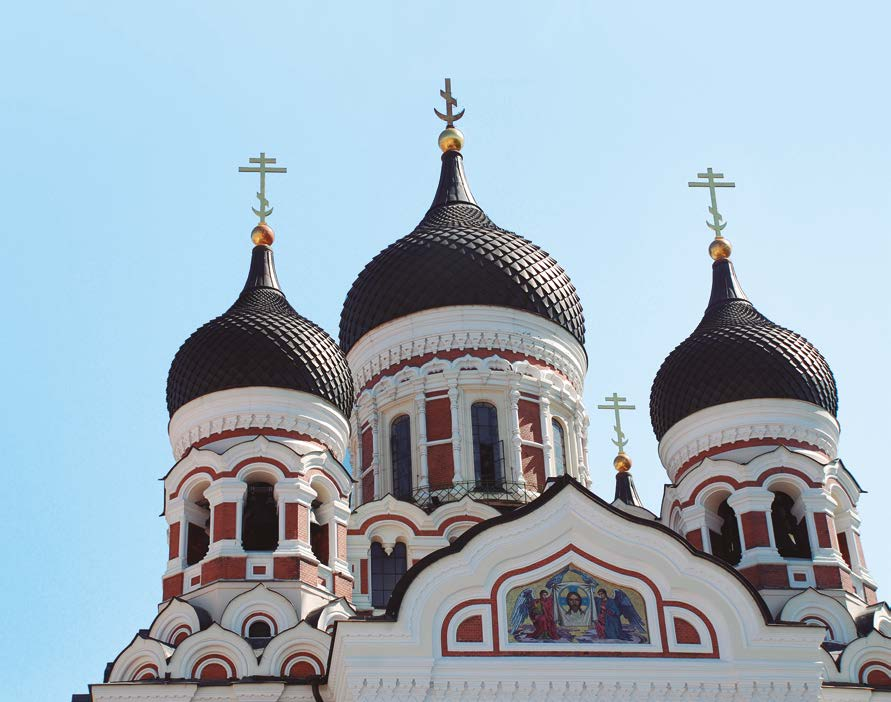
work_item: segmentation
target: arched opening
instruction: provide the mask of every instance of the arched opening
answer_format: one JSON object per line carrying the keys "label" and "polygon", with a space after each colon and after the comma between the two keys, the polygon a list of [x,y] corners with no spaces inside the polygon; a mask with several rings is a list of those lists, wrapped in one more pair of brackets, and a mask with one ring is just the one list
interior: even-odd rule
{"label": "arched opening", "polygon": [[206,556],[209,546],[210,512],[208,500],[204,496],[204,491],[209,484],[205,483],[192,489],[188,495],[186,509],[186,564],[190,566],[198,563]]}
{"label": "arched opening", "polygon": [[566,464],[565,433],[562,424],[556,418],[552,418],[551,423],[552,428],[553,444],[555,467],[555,476],[563,476],[566,472]]}
{"label": "arched opening", "polygon": [[259,619],[254,621],[248,626],[248,638],[268,638],[272,637],[272,630],[269,622]]}
{"label": "arched opening", "polygon": [[377,542],[373,542],[370,548],[372,597],[372,606],[376,608],[385,608],[396,584],[405,573],[407,564],[405,544],[400,542],[395,544],[390,555],[387,555],[382,545]]}
{"label": "arched opening", "polygon": [[713,555],[732,565],[738,564],[741,558],[741,543],[737,519],[734,511],[725,498],[717,507],[716,515],[720,523],[719,531],[710,530],[710,538]]}
{"label": "arched opening", "polygon": [[273,485],[261,482],[248,484],[244,505],[242,525],[242,544],[244,549],[248,551],[274,551],[278,546],[278,517]]}
{"label": "arched opening", "polygon": [[794,514],[795,502],[788,493],[776,491],[771,508],[771,516],[776,546],[780,555],[786,558],[811,558],[811,549],[809,543],[804,515],[797,519]]}
{"label": "arched opening", "polygon": [[390,436],[390,444],[392,471],[393,494],[396,498],[403,499],[410,498],[412,491],[412,447],[409,415],[402,415],[392,420]]}
{"label": "arched opening", "polygon": [[319,523],[316,511],[323,503],[319,500],[314,500],[311,506],[310,521],[310,545],[314,555],[322,565],[327,565],[329,560],[329,538],[327,525]]}
{"label": "arched opening", "polygon": [[503,485],[503,451],[499,435],[497,411],[494,405],[486,402],[476,402],[471,407],[472,433],[476,487],[483,490],[500,489]]}

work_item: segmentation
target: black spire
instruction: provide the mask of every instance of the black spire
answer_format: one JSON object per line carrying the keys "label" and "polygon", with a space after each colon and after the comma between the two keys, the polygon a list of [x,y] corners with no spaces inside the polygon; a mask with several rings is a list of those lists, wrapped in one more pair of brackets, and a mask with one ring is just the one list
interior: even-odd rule
{"label": "black spire", "polygon": [[732,262],[727,258],[714,261],[713,266],[712,287],[709,301],[706,312],[719,305],[734,301],[750,302],[742,289],[735,272]]}
{"label": "black spire", "polygon": [[635,486],[630,471],[619,471],[616,475],[616,484],[614,501],[619,501],[632,506],[644,508]]}
{"label": "black spire", "polygon": [[252,289],[263,288],[272,289],[281,292],[275,269],[273,251],[268,245],[258,245],[253,248],[249,271],[242,294]]}
{"label": "black spire", "polygon": [[472,194],[465,174],[462,154],[457,150],[449,150],[444,152],[441,158],[442,164],[439,182],[433,202],[428,211],[440,206],[460,203],[479,207]]}

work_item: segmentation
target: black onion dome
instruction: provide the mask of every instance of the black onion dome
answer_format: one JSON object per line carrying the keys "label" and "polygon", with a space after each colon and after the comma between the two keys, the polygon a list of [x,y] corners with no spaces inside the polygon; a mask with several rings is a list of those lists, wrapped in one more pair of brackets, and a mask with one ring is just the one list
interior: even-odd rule
{"label": "black onion dome", "polygon": [[457,305],[483,305],[513,308],[542,316],[561,326],[584,345],[584,321],[581,303],[575,288],[563,268],[546,252],[523,237],[495,226],[475,201],[465,178],[461,153],[452,149],[443,154],[440,182],[432,205],[415,230],[380,253],[361,272],[347,295],[340,321],[340,344],[346,352],[367,332],[386,322],[423,310]]}
{"label": "black onion dome", "polygon": [[658,371],[651,390],[650,403],[651,423],[659,441],[676,422],[702,409],[735,401],[760,398],[794,399],[813,403],[836,415],[838,404],[837,389],[833,373],[821,353],[801,335],[774,324],[755,309],[742,290],[730,261],[725,259],[714,262],[711,297],[703,318],[692,334],[671,352]]}
{"label": "black onion dome", "polygon": [[279,286],[275,271],[272,250],[267,246],[256,246],[253,250],[250,270],[246,284],[238,299],[225,313],[202,326],[189,337],[176,354],[169,372],[167,386],[167,403],[170,416],[192,399],[220,390],[256,386],[292,389],[314,394],[330,402],[348,417],[353,405],[352,377],[344,355],[335,342],[324,330],[300,315],[292,308]]}

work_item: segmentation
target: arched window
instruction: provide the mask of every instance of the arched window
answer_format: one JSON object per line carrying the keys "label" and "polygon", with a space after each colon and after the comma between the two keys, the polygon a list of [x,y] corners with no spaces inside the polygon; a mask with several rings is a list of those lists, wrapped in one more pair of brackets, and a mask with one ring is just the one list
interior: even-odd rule
{"label": "arched window", "polygon": [[327,525],[319,523],[316,514],[316,510],[323,505],[320,500],[314,500],[311,506],[310,523],[310,546],[314,554],[321,564],[328,565],[330,553],[329,544],[329,530]]}
{"label": "arched window", "polygon": [[556,418],[552,418],[551,425],[552,425],[553,445],[555,464],[555,475],[560,476],[564,475],[566,471],[565,433],[562,424]]}
{"label": "arched window", "polygon": [[741,560],[741,545],[736,515],[725,498],[718,507],[717,515],[722,521],[719,533],[711,531],[710,536],[712,548],[712,554],[731,565],[736,565]]}
{"label": "arched window", "polygon": [[394,496],[401,499],[410,498],[412,491],[412,448],[410,426],[410,421],[408,415],[402,415],[393,420],[391,425],[390,442],[392,471],[393,491]]}
{"label": "arched window", "polygon": [[371,562],[371,572],[372,606],[376,608],[385,608],[396,584],[406,571],[406,549],[405,544],[400,542],[395,544],[389,557],[379,542],[373,542],[370,550]]}
{"label": "arched window", "polygon": [[261,620],[256,620],[249,625],[248,630],[248,638],[270,638],[272,635],[271,626],[267,621]]}
{"label": "arched window", "polygon": [[501,442],[499,438],[497,411],[494,405],[484,402],[478,402],[473,404],[471,408],[472,430],[475,476],[477,487],[483,489],[501,488],[503,479],[503,455]]}
{"label": "arched window", "polygon": [[811,553],[804,516],[800,520],[796,520],[793,511],[794,501],[788,494],[781,492],[776,492],[771,509],[771,517],[776,545],[779,554],[786,558],[811,558]]}
{"label": "arched window", "polygon": [[193,489],[189,496],[188,501],[190,505],[194,505],[195,509],[191,509],[187,504],[186,543],[186,562],[188,566],[199,563],[207,553],[209,545],[209,535],[210,517],[209,502],[204,496],[204,490],[208,485],[203,485]]}
{"label": "arched window", "polygon": [[254,483],[248,485],[243,511],[242,532],[242,544],[244,549],[250,551],[274,551],[278,545],[278,522],[277,509],[273,491],[273,486],[265,483]]}

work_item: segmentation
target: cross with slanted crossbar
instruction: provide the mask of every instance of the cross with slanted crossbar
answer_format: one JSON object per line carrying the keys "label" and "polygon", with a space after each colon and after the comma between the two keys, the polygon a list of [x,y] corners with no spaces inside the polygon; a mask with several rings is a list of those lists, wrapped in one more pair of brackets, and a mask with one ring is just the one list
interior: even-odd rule
{"label": "cross with slanted crossbar", "polygon": [[724,179],[723,173],[714,173],[712,168],[708,167],[706,173],[698,173],[696,178],[706,179],[706,182],[688,182],[688,187],[708,187],[710,192],[711,206],[709,210],[713,217],[713,223],[706,222],[707,226],[715,232],[716,238],[723,238],[722,232],[726,226],[726,222],[722,223],[722,217],[718,211],[716,196],[716,188],[731,188],[735,187],[735,183],[731,182],[717,182],[717,179]]}
{"label": "cross with slanted crossbar", "polygon": [[266,198],[265,185],[265,177],[267,173],[286,173],[287,169],[283,167],[270,168],[269,165],[276,163],[276,158],[266,158],[265,152],[261,152],[258,158],[253,157],[249,158],[249,163],[254,164],[259,164],[255,167],[239,167],[238,171],[244,173],[260,173],[260,190],[256,195],[260,202],[260,209],[251,208],[252,210],[259,218],[260,223],[265,223],[266,217],[272,214],[273,208],[267,209],[269,203]]}
{"label": "cross with slanted crossbar", "polygon": [[618,396],[615,392],[610,396],[603,398],[608,402],[612,404],[600,405],[597,406],[598,409],[607,410],[613,410],[615,414],[615,424],[614,429],[617,435],[617,439],[612,439],[612,441],[622,453],[628,441],[621,427],[620,411],[625,410],[633,410],[637,408],[633,405],[622,405],[621,403],[627,401],[627,398]]}
{"label": "cross with slanted crossbar", "polygon": [[453,108],[457,106],[457,100],[452,96],[451,89],[451,79],[445,78],[445,90],[440,91],[441,96],[446,100],[446,114],[442,114],[434,107],[435,114],[442,120],[446,122],[448,127],[452,127],[456,121],[463,117],[465,111],[463,108],[458,114],[453,114]]}

